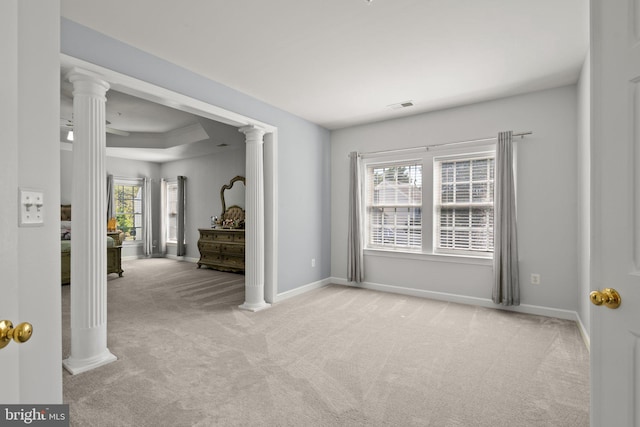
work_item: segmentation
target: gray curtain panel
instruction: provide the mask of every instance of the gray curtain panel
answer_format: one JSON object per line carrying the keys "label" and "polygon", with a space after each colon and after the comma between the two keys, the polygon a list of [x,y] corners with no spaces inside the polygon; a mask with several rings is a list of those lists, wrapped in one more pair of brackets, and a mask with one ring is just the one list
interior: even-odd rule
{"label": "gray curtain panel", "polygon": [[152,256],[153,252],[153,243],[152,220],[152,214],[151,179],[145,176],[143,183],[143,194],[144,200],[143,207],[144,211],[143,212],[144,246],[144,255],[148,257]]}
{"label": "gray curtain panel", "polygon": [[359,283],[364,280],[363,259],[363,243],[361,208],[361,198],[360,165],[357,152],[353,152],[349,153],[350,161],[349,205],[348,232],[348,253],[347,276],[348,280],[354,282]]}
{"label": "gray curtain panel", "polygon": [[111,218],[115,217],[114,208],[114,177],[110,173],[107,177],[107,221]]}
{"label": "gray curtain panel", "polygon": [[178,176],[177,179],[177,249],[177,256],[184,256],[186,252],[185,245],[185,187],[186,177],[182,176]]}
{"label": "gray curtain panel", "polygon": [[494,221],[494,281],[492,299],[494,303],[509,306],[520,305],[519,279],[517,236],[515,189],[513,170],[513,155],[512,132],[499,132],[496,150],[495,172]]}

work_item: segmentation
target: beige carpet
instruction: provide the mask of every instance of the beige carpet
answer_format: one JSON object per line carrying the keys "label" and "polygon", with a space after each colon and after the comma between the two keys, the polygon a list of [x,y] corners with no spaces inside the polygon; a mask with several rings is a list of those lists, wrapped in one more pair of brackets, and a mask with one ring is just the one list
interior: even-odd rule
{"label": "beige carpet", "polygon": [[[71,426],[510,426],[588,426],[588,353],[573,322],[332,285],[289,299],[257,314],[237,309],[243,301],[243,276],[202,269],[190,263],[161,259],[125,261],[123,278],[112,275],[108,281],[108,345],[119,361],[76,376],[64,374],[64,402],[70,404]],[[69,354],[69,286],[63,287],[63,358]]]}

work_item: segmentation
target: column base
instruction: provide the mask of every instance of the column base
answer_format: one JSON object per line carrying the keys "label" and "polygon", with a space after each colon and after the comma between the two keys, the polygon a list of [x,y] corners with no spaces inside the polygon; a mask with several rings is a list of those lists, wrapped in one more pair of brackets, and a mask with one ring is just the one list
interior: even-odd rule
{"label": "column base", "polygon": [[245,303],[239,306],[240,309],[254,312],[260,311],[271,307],[271,304],[267,303],[263,301],[264,302],[256,303],[249,303],[245,302]]}
{"label": "column base", "polygon": [[63,366],[69,373],[73,375],[82,373],[116,361],[117,357],[111,353],[107,348],[101,355],[85,359],[76,359],[72,357],[63,360]]}

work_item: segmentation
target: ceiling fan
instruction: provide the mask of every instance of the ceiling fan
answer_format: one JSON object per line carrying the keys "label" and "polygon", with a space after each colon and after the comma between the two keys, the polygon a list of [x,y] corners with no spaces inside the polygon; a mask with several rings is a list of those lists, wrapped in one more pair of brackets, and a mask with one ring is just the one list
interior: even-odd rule
{"label": "ceiling fan", "polygon": [[[110,127],[111,122],[105,119],[105,125],[106,123],[105,129],[106,133],[122,136],[129,136],[130,132],[125,131],[117,129]],[[73,132],[73,122],[72,118],[68,118],[60,117],[60,128],[62,131]]]}
{"label": "ceiling fan", "polygon": [[[60,111],[60,131],[73,132],[73,97],[63,92],[61,96]],[[105,126],[106,133],[122,136],[129,136],[130,132],[114,128],[108,120],[105,120]],[[72,134],[67,140],[73,140]]]}

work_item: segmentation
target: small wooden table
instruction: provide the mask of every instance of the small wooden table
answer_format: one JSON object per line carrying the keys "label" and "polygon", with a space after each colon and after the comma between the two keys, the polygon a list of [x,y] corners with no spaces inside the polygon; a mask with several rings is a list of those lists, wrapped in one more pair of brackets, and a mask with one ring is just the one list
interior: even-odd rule
{"label": "small wooden table", "polygon": [[117,246],[121,246],[123,242],[120,241],[120,236],[121,232],[120,231],[116,231],[114,232],[107,232],[107,236],[111,237],[114,241],[114,245]]}

